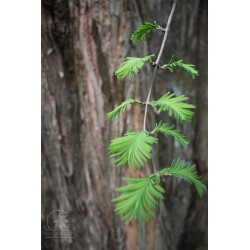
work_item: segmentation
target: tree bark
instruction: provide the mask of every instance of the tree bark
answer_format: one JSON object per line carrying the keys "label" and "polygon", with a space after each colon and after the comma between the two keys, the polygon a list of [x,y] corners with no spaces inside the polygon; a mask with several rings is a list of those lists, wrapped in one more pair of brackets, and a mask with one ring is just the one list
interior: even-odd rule
{"label": "tree bark", "polygon": [[[147,225],[125,224],[113,212],[112,198],[116,197],[115,188],[123,185],[122,176],[147,176],[153,169],[149,164],[142,172],[116,168],[108,156],[107,149],[111,139],[120,136],[130,129],[141,130],[143,126],[143,107],[132,106],[113,122],[106,118],[106,114],[127,98],[134,98],[145,101],[148,87],[152,74],[152,69],[149,65],[142,69],[138,76],[131,79],[119,80],[113,74],[126,56],[145,56],[153,53],[158,54],[163,34],[156,31],[150,35],[148,41],[137,46],[132,45],[129,38],[132,32],[144,21],[157,21],[161,26],[165,26],[173,1],[112,0],[108,1],[80,0],[66,1],[42,0],[42,231],[47,230],[47,216],[54,210],[63,210],[70,215],[70,228],[74,233],[75,238],[50,239],[42,237],[42,249],[49,249],[171,249],[207,249],[207,198],[200,199],[193,188],[188,184],[172,179],[162,180],[166,190],[166,200],[160,205],[159,223],[153,221]],[[183,58],[185,62],[196,64],[201,77],[194,81],[181,71],[177,71],[177,75],[159,71],[153,90],[153,97],[158,98],[169,90],[189,96],[191,102],[197,106],[195,120],[190,124],[178,125],[188,136],[190,142],[188,150],[182,150],[168,138],[160,138],[160,145],[154,150],[158,157],[157,167],[163,168],[179,155],[188,160],[195,162],[204,181],[207,182],[207,1],[199,0],[178,2],[169,33],[169,37],[161,61],[166,64],[174,54],[176,59]],[[151,127],[161,119],[175,122],[164,115],[157,117],[149,110],[147,126]]]}

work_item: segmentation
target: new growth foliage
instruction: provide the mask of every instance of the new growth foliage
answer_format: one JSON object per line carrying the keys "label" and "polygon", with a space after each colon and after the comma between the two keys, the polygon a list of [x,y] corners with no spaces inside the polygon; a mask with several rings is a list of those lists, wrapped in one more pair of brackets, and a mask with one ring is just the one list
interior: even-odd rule
{"label": "new growth foliage", "polygon": [[151,144],[157,143],[157,139],[155,137],[149,136],[146,131],[134,132],[131,131],[122,137],[116,138],[112,140],[109,149],[110,158],[121,157],[116,160],[115,165],[121,167],[125,166],[129,166],[134,169],[141,168],[146,162],[146,161],[152,157],[151,150],[152,152],[152,148]]}
{"label": "new growth foliage", "polygon": [[132,34],[131,39],[134,44],[140,43],[138,42],[141,41],[145,41],[147,36],[149,32],[155,29],[157,29],[160,27],[157,25],[153,24],[149,22],[146,22],[142,25]]}
{"label": "new growth foliage", "polygon": [[167,137],[168,135],[173,137],[179,142],[180,146],[181,144],[184,148],[187,147],[188,143],[187,139],[185,135],[181,134],[179,130],[175,130],[174,127],[174,125],[170,126],[166,123],[163,123],[161,120],[159,124],[156,124],[156,126],[152,132],[152,134],[159,133],[165,134]]}
{"label": "new growth foliage", "polygon": [[189,64],[187,64],[183,63],[183,60],[181,60],[171,63],[166,64],[162,66],[162,69],[169,69],[169,71],[173,73],[174,69],[178,67],[183,69],[189,73],[194,80],[198,75],[199,75],[197,69],[196,71],[195,65]]}
{"label": "new growth foliage", "polygon": [[173,116],[179,121],[183,122],[185,121],[189,122],[191,121],[194,114],[194,112],[190,111],[190,109],[194,109],[196,107],[194,105],[183,102],[184,101],[188,99],[189,98],[183,95],[179,96],[175,96],[175,94],[172,94],[168,93],[164,95],[158,100],[156,101],[150,101],[153,106],[159,107],[157,114],[158,112],[158,114],[164,111],[168,111],[169,115],[169,116]]}
{"label": "new growth foliage", "polygon": [[182,179],[190,183],[194,184],[200,196],[203,196],[206,191],[206,187],[200,180],[196,173],[195,166],[189,162],[186,162],[179,159],[173,161],[170,167],[162,169],[161,171],[153,174],[147,178],[124,178],[123,180],[130,184],[116,189],[116,191],[123,193],[117,199],[113,199],[113,203],[116,203],[115,213],[121,215],[122,215],[122,219],[128,222],[132,219],[138,222],[147,222],[152,219],[155,219],[154,209],[159,206],[158,199],[163,200],[165,199],[164,195],[165,191],[159,184],[162,177],[167,176],[174,176],[180,179]]}
{"label": "new growth foliage", "polygon": [[124,220],[128,222],[132,219],[138,222],[148,222],[151,218],[155,219],[155,214],[152,210],[159,205],[157,199],[164,199],[163,193],[166,191],[159,185],[159,178],[158,180],[151,178],[124,178],[123,180],[131,184],[117,189],[115,190],[118,192],[124,193],[116,199],[113,199],[113,202],[117,204],[115,209],[115,213],[122,215]]}
{"label": "new growth foliage", "polygon": [[149,55],[142,58],[134,57],[127,57],[124,62],[123,62],[121,66],[115,73],[115,74],[117,77],[118,78],[123,78],[127,76],[129,76],[130,77],[132,73],[137,74],[140,68],[141,69],[143,67],[144,63],[148,62],[152,62],[152,57],[153,59],[154,55]]}
{"label": "new growth foliage", "polygon": [[[160,180],[169,176],[173,176],[184,180],[194,185],[201,197],[206,191],[206,187],[202,182],[197,174],[195,165],[178,158],[172,162],[171,166],[155,172],[147,178],[126,178],[122,179],[129,184],[115,190],[123,194],[112,201],[116,204],[115,213],[121,215],[123,220],[127,222],[134,220],[138,222],[146,222],[156,218],[155,209],[159,204],[159,200],[164,200],[165,189],[160,184]],[[115,164],[118,167],[131,167],[133,170],[142,168],[152,157],[152,148],[154,144],[158,143],[158,139],[155,136],[160,133],[173,138],[183,147],[186,148],[188,144],[187,137],[178,130],[163,121],[160,121],[151,132],[145,130],[137,131],[129,131],[123,136],[112,140],[109,146],[108,150],[110,157],[116,159]],[[153,100],[146,104],[158,108],[157,113],[166,112],[177,120],[177,122],[190,122],[193,118],[195,106],[186,102],[189,98],[184,95],[177,96],[173,93],[166,93],[157,100]],[[149,55],[142,58],[134,57],[127,57],[115,74],[119,78],[130,77],[132,73],[136,75],[146,62],[163,70],[168,69],[172,74],[175,68],[179,67],[188,72],[193,79],[198,76],[198,72],[193,64],[186,64],[181,60],[160,66],[153,62],[154,55]],[[134,44],[145,40],[148,34],[153,30],[157,29],[166,32],[165,30],[158,25],[146,22],[132,34],[131,39]],[[145,103],[134,99],[128,99],[116,107],[114,110],[106,114],[108,118],[115,119],[119,113],[125,110],[129,105],[140,104],[146,105]]]}

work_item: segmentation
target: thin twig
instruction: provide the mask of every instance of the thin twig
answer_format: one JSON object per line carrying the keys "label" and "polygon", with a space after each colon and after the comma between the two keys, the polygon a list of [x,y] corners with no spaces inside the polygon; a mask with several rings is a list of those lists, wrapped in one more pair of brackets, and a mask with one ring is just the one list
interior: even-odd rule
{"label": "thin twig", "polygon": [[174,0],[172,7],[167,23],[165,31],[164,36],[159,53],[155,63],[155,66],[152,79],[150,85],[146,101],[145,111],[144,115],[143,130],[147,131],[146,130],[146,125],[147,115],[148,107],[151,95],[152,89],[156,74],[159,63],[160,60],[163,52],[164,46],[165,46],[168,34],[168,33],[172,19],[175,9],[177,1],[178,0]]}
{"label": "thin twig", "polygon": [[139,104],[146,105],[146,103],[138,100],[135,101]]}
{"label": "thin twig", "polygon": [[144,115],[143,130],[147,131],[146,130],[146,124],[147,114],[149,102],[152,90],[153,84],[155,77],[157,69],[157,67],[154,68],[153,76],[151,81],[149,90],[148,95],[146,101],[145,111]]}
{"label": "thin twig", "polygon": [[[153,64],[155,68],[154,67],[153,76],[150,85],[146,101],[145,111],[144,115],[143,130],[146,131],[146,124],[147,116],[148,106],[150,103],[150,99],[153,85],[158,67],[159,67],[159,62],[161,58],[163,51],[167,38],[168,33],[172,18],[174,13],[177,0],[174,0],[172,7],[167,23],[165,31],[164,36],[159,53],[157,58],[155,64]],[[159,223],[159,218],[160,208],[158,205],[157,212],[157,223]],[[154,166],[154,171],[157,172],[156,166],[153,158],[152,157],[153,168]]]}
{"label": "thin twig", "polygon": [[170,61],[166,64],[170,64],[174,56],[175,55],[172,55]]}
{"label": "thin twig", "polygon": [[166,27],[164,36],[160,51],[157,58],[156,63],[156,65],[158,65],[162,55],[163,51],[167,38],[170,26],[172,19],[175,9],[177,1],[178,0],[174,0],[170,14],[168,20],[167,25]]}
{"label": "thin twig", "polygon": [[165,29],[163,28],[158,24],[157,23],[155,20],[154,22],[157,27],[157,29],[162,30],[160,31],[165,32]]}

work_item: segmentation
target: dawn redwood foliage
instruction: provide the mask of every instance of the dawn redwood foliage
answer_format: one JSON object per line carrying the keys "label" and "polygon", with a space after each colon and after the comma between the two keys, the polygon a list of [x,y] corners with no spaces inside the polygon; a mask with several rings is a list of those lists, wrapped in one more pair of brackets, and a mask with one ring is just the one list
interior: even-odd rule
{"label": "dawn redwood foliage", "polygon": [[[159,30],[163,32],[164,36],[160,51],[155,61],[155,55],[149,55],[142,58],[134,57],[127,57],[120,67],[115,73],[118,78],[130,77],[133,74],[137,74],[140,69],[147,63],[151,64],[154,68],[153,75],[150,85],[146,102],[132,99],[126,100],[110,112],[106,116],[113,119],[123,111],[130,105],[144,105],[145,107],[143,130],[139,131],[129,131],[123,136],[112,140],[108,150],[111,158],[116,158],[115,165],[118,167],[123,167],[130,166],[133,170],[142,168],[147,161],[153,158],[152,152],[152,148],[154,144],[158,143],[158,139],[154,136],[160,133],[173,137],[184,149],[188,144],[187,137],[173,127],[175,125],[170,125],[160,120],[153,130],[149,131],[146,128],[146,123],[148,106],[156,107],[157,113],[166,112],[173,117],[179,122],[190,122],[194,114],[193,110],[195,106],[186,102],[189,98],[184,95],[177,96],[173,93],[166,93],[157,100],[150,100],[151,93],[156,73],[158,69],[165,70],[167,69],[173,73],[175,68],[179,67],[187,72],[194,79],[199,75],[194,65],[185,63],[181,60],[161,65],[159,63],[166,41],[171,21],[175,8],[176,0],[174,0],[171,12],[165,29],[154,23],[146,22],[142,25],[132,34],[131,39],[134,44],[144,41],[149,33],[154,30]],[[128,222],[132,220],[139,222],[146,222],[156,218],[156,212],[155,208],[159,205],[159,200],[163,200],[165,191],[160,185],[160,179],[169,176],[175,176],[195,185],[200,197],[206,192],[206,187],[201,181],[197,174],[195,165],[179,158],[172,162],[171,166],[157,171],[154,165],[155,172],[147,178],[126,178],[122,179],[129,184],[115,190],[123,194],[112,201],[116,204],[114,212],[122,216],[122,219]]]}

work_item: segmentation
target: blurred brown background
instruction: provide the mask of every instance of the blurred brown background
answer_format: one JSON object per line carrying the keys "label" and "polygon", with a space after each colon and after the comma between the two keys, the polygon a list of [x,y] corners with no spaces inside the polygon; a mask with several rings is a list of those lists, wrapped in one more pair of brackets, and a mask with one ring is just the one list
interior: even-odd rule
{"label": "blurred brown background", "polygon": [[[141,173],[114,167],[107,154],[107,149],[111,139],[121,135],[130,129],[142,130],[143,114],[143,107],[133,106],[121,115],[113,123],[104,115],[127,98],[136,98],[145,102],[149,83],[152,76],[152,68],[148,65],[139,72],[138,76],[130,79],[118,80],[113,74],[127,56],[145,56],[151,54],[158,54],[163,35],[160,31],[152,31],[147,42],[134,46],[130,40],[131,33],[145,21],[156,22],[165,27],[172,4],[170,0],[101,0],[71,0],[42,0],[42,153],[42,231],[47,230],[46,220],[49,213],[54,210],[63,210],[70,215],[70,227],[77,237],[72,239],[47,239],[42,236],[42,249],[116,249],[164,249],[197,250],[207,249],[207,194],[201,199],[194,188],[188,184],[172,178],[162,180],[166,190],[166,200],[161,202],[158,224],[154,221],[145,225],[125,224],[112,212],[113,206],[110,200],[117,195],[113,188],[123,185],[121,178],[127,176],[146,176],[152,172],[152,166],[146,166]],[[207,16],[208,8],[206,0],[178,0],[161,63],[168,63],[171,57],[196,65],[200,75],[196,80],[192,80],[189,75],[182,71],[178,71],[174,74],[159,71],[155,83],[152,98],[158,98],[168,91],[186,95],[190,98],[189,102],[197,106],[193,122],[177,126],[188,138],[190,143],[188,148],[184,150],[175,143],[171,138],[159,137],[160,142],[154,153],[158,155],[157,167],[164,168],[179,156],[196,164],[203,181],[207,184],[207,40]],[[161,119],[172,124],[176,122],[165,114],[160,117],[154,114],[153,110],[149,110],[148,126],[152,126]]]}

